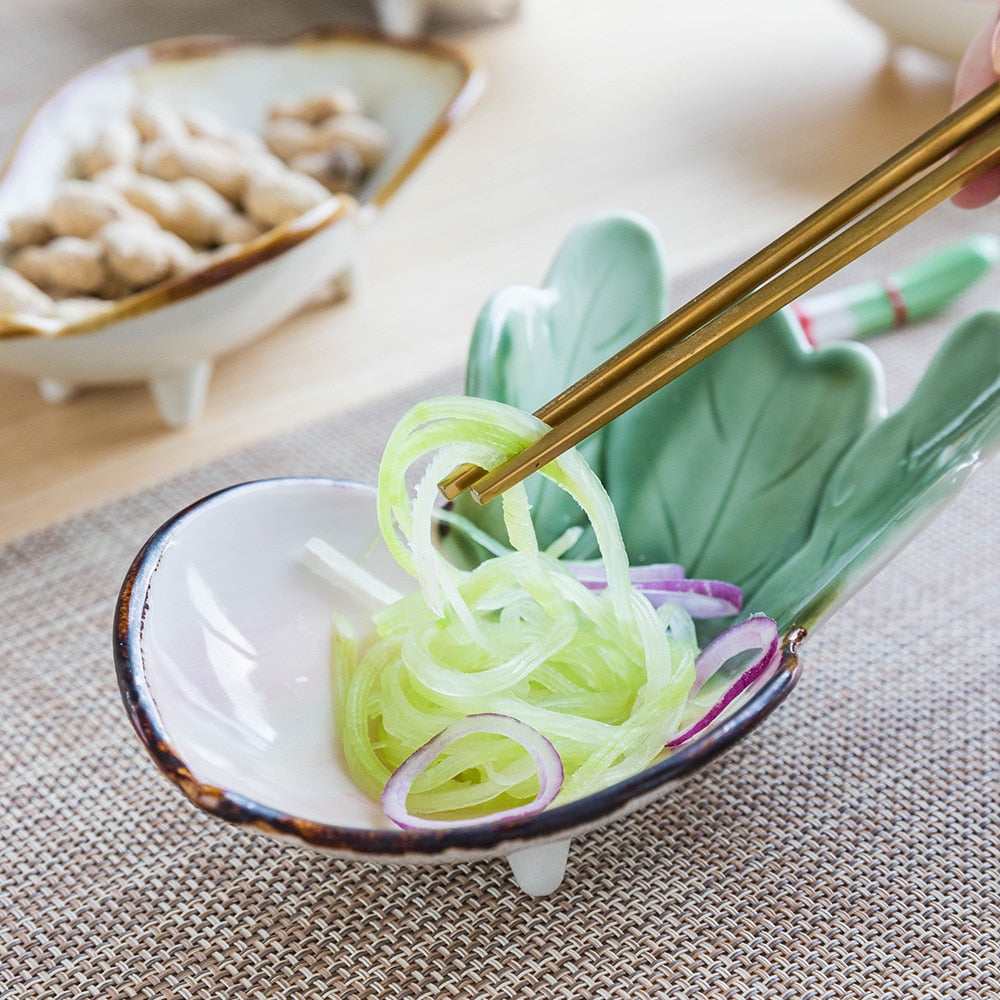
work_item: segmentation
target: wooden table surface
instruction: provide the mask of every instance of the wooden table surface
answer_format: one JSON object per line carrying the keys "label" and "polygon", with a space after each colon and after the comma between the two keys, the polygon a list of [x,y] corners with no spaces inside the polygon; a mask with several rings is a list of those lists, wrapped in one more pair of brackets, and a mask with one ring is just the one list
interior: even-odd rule
{"label": "wooden table surface", "polygon": [[[145,386],[94,389],[58,406],[42,402],[30,380],[0,372],[0,542],[96,506],[247,444],[355,405],[461,363],[477,312],[492,291],[509,283],[539,283],[556,248],[574,225],[595,213],[626,208],[645,214],[659,227],[675,272],[760,247],[922,130],[948,109],[954,66],[910,50],[889,59],[883,36],[838,0],[771,0],[767,5],[717,0],[688,3],[641,0],[523,0],[519,14],[505,23],[443,28],[442,35],[466,50],[488,75],[480,105],[408,182],[370,229],[361,284],[349,301],[297,316],[263,339],[216,364],[204,418],[179,432],[163,428]],[[54,85],[96,59],[128,45],[176,35],[218,32],[280,37],[324,23],[371,18],[365,3],[330,0],[182,0],[156,5],[130,0],[6,0],[0,11],[4,56],[0,63],[0,143],[9,146],[23,117]]]}

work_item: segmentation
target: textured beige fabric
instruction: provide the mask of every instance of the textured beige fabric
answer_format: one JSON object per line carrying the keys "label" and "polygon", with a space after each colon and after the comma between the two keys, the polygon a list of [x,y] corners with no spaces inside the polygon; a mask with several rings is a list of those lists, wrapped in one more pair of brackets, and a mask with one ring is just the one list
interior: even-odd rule
{"label": "textured beige fabric", "polygon": [[[769,998],[791,1000],[986,998],[1000,995],[1000,530],[996,521],[1000,462],[987,463],[951,507],[829,624],[806,641],[804,678],[790,700],[750,739],[657,805],[573,843],[565,882],[553,895],[534,901],[519,891],[500,860],[446,868],[401,869],[335,861],[228,826],[198,813],[154,771],[132,734],[118,699],[111,656],[111,616],[116,590],[134,552],[157,525],[187,502],[234,481],[287,473],[372,478],[384,436],[410,399],[459,386],[458,372],[338,420],[297,431],[0,550],[0,995],[6,998],[417,998]],[[1000,300],[995,280],[939,322],[884,339],[880,345],[892,386],[908,386],[945,329],[975,304]],[[997,215],[970,218],[945,211],[926,220],[879,256],[898,263],[915,246],[942,242],[951,227],[987,226]]]}

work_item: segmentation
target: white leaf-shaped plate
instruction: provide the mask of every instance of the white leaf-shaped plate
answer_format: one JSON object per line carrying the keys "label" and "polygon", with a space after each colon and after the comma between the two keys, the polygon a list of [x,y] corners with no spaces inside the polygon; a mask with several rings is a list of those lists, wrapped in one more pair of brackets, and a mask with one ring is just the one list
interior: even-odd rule
{"label": "white leaf-shaped plate", "polygon": [[786,638],[782,664],[775,677],[743,706],[689,744],[631,778],[596,793],[526,818],[435,830],[401,830],[392,825],[375,802],[356,789],[342,760],[332,710],[330,655],[333,611],[351,619],[359,635],[368,631],[372,609],[352,593],[339,593],[305,567],[305,544],[311,537],[320,537],[402,592],[415,586],[381,545],[373,487],[324,479],[290,478],[243,483],[198,501],[163,525],[139,552],[124,581],[116,613],[115,654],[119,685],[130,720],[157,767],[197,806],[219,818],[345,858],[427,865],[505,856],[520,886],[535,896],[550,892],[561,882],[571,837],[604,825],[661,796],[758,725],[790,692],[798,676],[797,630]]}

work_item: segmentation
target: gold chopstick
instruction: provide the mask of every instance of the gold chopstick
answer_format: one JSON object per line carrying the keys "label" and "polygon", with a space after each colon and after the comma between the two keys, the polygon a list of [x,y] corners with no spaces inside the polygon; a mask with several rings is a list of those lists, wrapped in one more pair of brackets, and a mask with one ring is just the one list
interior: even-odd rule
{"label": "gold chopstick", "polygon": [[[535,412],[554,429],[490,473],[474,465],[460,466],[439,485],[449,500],[470,488],[479,502],[486,503],[765,318],[1000,162],[1000,133],[977,134],[1000,117],[1000,84],[993,84],[839,195],[565,391]],[[924,170],[924,176],[836,236],[830,235]],[[927,168],[961,146],[955,154],[932,169]],[[811,255],[792,263],[812,249]]]}

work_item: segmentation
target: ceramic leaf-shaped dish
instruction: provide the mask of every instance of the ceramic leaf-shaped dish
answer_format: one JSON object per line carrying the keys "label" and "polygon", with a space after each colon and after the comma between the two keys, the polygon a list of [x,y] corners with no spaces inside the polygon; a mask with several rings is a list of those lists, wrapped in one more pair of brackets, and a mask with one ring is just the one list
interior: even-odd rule
{"label": "ceramic leaf-shaped dish", "polygon": [[[530,412],[654,325],[664,314],[668,286],[658,235],[638,217],[624,216],[579,227],[559,251],[542,289],[515,285],[499,291],[484,306],[473,334],[467,366],[466,390],[469,395],[501,400]],[[569,526],[583,521],[578,507],[563,490],[536,476],[527,483],[541,542],[548,545]],[[461,497],[457,506],[498,537],[503,537],[498,503],[482,508]],[[602,434],[580,443],[579,450],[603,479],[605,448]],[[570,554],[583,557],[595,554],[589,535]]]}
{"label": "ceramic leaf-shaped dish", "polygon": [[[506,856],[520,886],[538,896],[560,884],[571,839],[650,803],[746,736],[789,694],[799,675],[799,640],[900,547],[949,497],[1000,438],[1000,313],[975,316],[952,333],[906,405],[887,416],[880,365],[868,348],[847,343],[812,350],[792,319],[772,317],[589,440],[587,454],[613,495],[632,563],[679,559],[694,573],[731,579],[746,589],[745,610],[772,614],[786,633],[780,669],[763,688],[686,744],[623,781],[531,816],[434,830],[398,829],[352,782],[336,744],[329,659],[332,625],[330,587],[305,569],[300,552],[309,538],[322,538],[402,590],[387,553],[379,549],[374,490],[354,484],[304,479],[269,480],[235,486],[185,508],[155,533],[137,556],[124,581],[115,619],[115,657],[123,700],[137,733],[161,771],[198,807],[228,822],[347,858],[425,864]],[[660,319],[666,310],[667,286],[658,239],[649,224],[632,215],[593,220],[571,234],[541,289],[508,288],[491,299],[477,324],[469,360],[469,390],[533,408]],[[532,482],[541,539],[552,540],[580,515]],[[371,608],[341,592],[336,606],[360,631],[370,623]],[[464,511],[490,528],[495,506],[466,503]],[[449,531],[442,543],[455,549],[459,532]],[[584,536],[573,554],[592,555]]]}
{"label": "ceramic leaf-shaped dish", "polygon": [[352,195],[338,194],[218,256],[205,254],[183,273],[110,301],[96,311],[52,315],[0,314],[0,368],[35,379],[44,399],[60,402],[81,386],[147,382],[165,422],[174,427],[200,416],[215,359],[256,339],[312,301],[350,292],[370,223],[449,132],[472,109],[484,80],[463,52],[431,40],[407,41],[332,28],[285,41],[266,42],[213,36],[166,40],[125,50],[83,71],[54,92],[28,121],[0,174],[0,240],[8,239],[13,218],[46,211],[83,151],[93,149],[104,125],[125,121],[137,101],[154,101],[168,107],[209,114],[225,126],[259,136],[275,103],[304,99],[335,87],[347,88],[385,132],[388,148]]}
{"label": "ceramic leaf-shaped dish", "polygon": [[[745,610],[768,613],[783,627],[814,627],[884,564],[943,503],[1000,439],[1000,313],[984,313],[967,320],[950,335],[906,404],[888,416],[880,363],[868,347],[846,341],[813,349],[793,316],[780,311],[588,439],[586,453],[612,496],[632,563],[680,562],[693,576],[731,580],[745,589]],[[535,408],[659,320],[666,312],[666,279],[657,236],[648,223],[634,216],[616,215],[595,220],[575,229],[556,258],[542,289],[509,288],[497,294],[483,311],[474,334],[466,377],[469,393]],[[532,485],[543,542],[558,536],[577,516],[567,507],[556,507],[538,484]],[[495,532],[494,512],[465,501],[461,511]],[[584,538],[573,555],[591,556]]]}

